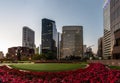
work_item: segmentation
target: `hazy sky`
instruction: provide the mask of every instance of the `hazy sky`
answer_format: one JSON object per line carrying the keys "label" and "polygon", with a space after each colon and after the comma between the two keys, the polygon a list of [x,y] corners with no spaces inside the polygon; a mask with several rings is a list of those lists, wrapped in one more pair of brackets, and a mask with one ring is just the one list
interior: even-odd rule
{"label": "hazy sky", "polygon": [[83,26],[84,34],[84,44],[88,45],[95,45],[93,48],[94,52],[96,52],[97,48],[97,46],[98,38],[102,36],[103,34],[103,4],[104,0],[0,0],[0,51],[2,51],[6,53],[8,48],[10,47],[17,46],[21,46],[22,44],[22,28],[23,26],[27,26],[34,30],[35,32],[35,43],[37,47],[41,42],[41,19],[44,18],[48,18],[53,20],[56,21],[57,30],[60,32],[62,32],[62,26],[67,25],[81,25]]}

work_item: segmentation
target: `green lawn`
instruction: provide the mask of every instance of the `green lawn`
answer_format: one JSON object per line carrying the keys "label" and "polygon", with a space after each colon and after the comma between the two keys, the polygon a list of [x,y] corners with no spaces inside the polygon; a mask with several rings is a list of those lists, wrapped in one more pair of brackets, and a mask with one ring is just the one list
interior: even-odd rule
{"label": "green lawn", "polygon": [[29,64],[11,64],[10,66],[14,68],[24,70],[37,71],[50,72],[62,71],[71,70],[75,70],[81,68],[83,68],[88,64],[84,63],[47,63],[33,64],[27,63]]}
{"label": "green lawn", "polygon": [[120,66],[109,66],[109,68],[113,69],[117,69],[120,70]]}

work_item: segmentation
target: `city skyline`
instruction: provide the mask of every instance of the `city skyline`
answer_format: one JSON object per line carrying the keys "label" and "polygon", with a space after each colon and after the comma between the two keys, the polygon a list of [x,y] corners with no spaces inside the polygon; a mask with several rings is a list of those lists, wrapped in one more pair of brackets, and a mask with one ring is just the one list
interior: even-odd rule
{"label": "city skyline", "polygon": [[88,2],[88,0],[75,0],[77,1],[69,0],[70,1],[64,0],[65,1],[55,0],[50,1],[48,0],[35,0],[37,1],[29,0],[15,0],[11,1],[5,0],[1,0],[0,3],[0,13],[1,11],[0,18],[0,34],[1,32],[0,39],[1,37],[0,46],[0,51],[2,51],[5,53],[6,53],[9,47],[20,46],[22,46],[22,27],[25,26],[31,27],[35,32],[35,43],[37,47],[40,43],[41,45],[41,19],[44,18],[48,18],[54,20],[56,23],[58,32],[62,32],[62,26],[71,25],[79,25],[84,27],[83,30],[84,30],[83,34],[84,34],[83,40],[84,38],[84,44],[88,45],[89,46],[94,44],[93,51],[96,52],[97,50],[97,40],[103,33],[103,2],[105,1],[101,0],[100,1],[92,0]]}

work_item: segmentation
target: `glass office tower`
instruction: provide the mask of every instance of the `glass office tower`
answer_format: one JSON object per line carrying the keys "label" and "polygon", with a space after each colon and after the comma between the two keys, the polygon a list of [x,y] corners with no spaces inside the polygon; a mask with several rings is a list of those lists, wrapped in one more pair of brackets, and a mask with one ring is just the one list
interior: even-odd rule
{"label": "glass office tower", "polygon": [[42,18],[42,42],[41,40],[42,46],[42,53],[46,53],[50,52],[54,53],[54,54],[57,58],[57,40],[58,40],[57,36],[58,38],[57,34],[58,36],[56,27],[55,22],[55,21],[48,19],[44,18],[43,20]]}

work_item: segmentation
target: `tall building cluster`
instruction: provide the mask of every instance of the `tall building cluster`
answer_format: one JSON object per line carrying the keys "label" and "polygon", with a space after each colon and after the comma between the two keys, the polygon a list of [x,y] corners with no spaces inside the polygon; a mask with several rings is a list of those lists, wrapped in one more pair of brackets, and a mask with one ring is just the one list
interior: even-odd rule
{"label": "tall building cluster", "polygon": [[[22,42],[22,46],[12,47],[8,49],[8,51],[7,55],[11,57],[15,56],[19,51],[23,57],[25,54],[30,57],[33,56],[29,54],[35,54],[35,53],[39,54],[39,50],[42,53],[46,54],[51,52],[54,57],[59,60],[62,59],[68,58],[72,56],[77,57],[83,57],[84,53],[85,54],[89,47],[87,49],[84,45],[83,47],[83,27],[81,26],[65,26],[61,27],[62,29],[62,33],[60,33],[57,31],[56,22],[53,20],[45,18],[43,18],[42,21],[41,40],[41,44],[39,48],[38,46],[36,50],[35,41],[35,33],[33,30],[26,26],[23,27]],[[102,57],[105,59],[109,59],[111,58],[116,59],[120,59],[120,21],[120,0],[104,0],[103,11],[103,28],[104,33],[103,37],[99,38],[98,43],[98,56]],[[26,51],[28,53],[23,53]]]}
{"label": "tall building cluster", "polygon": [[54,53],[53,56],[54,56],[58,59],[65,59],[67,57],[72,56],[70,55],[77,57],[75,56],[80,57],[82,57],[83,53],[83,27],[81,26],[64,26],[62,29],[62,34],[58,32],[57,33],[57,29],[56,26],[55,21],[48,19],[44,18],[43,20],[42,18],[42,38],[41,40],[42,44],[41,42],[42,48],[41,46],[42,52],[43,53],[53,52]]}
{"label": "tall building cluster", "polygon": [[[8,54],[6,54],[10,56],[14,56],[19,52],[24,56],[25,54],[30,57],[33,56],[29,54],[33,53],[32,54],[38,53],[39,55],[39,51],[45,54],[52,53],[52,57],[53,55],[57,60],[68,58],[72,56],[77,57],[83,57],[84,54],[90,50],[91,50],[90,45],[88,48],[85,46],[83,46],[83,27],[81,26],[65,26],[61,27],[62,29],[62,33],[60,33],[57,31],[56,22],[53,20],[45,18],[43,18],[42,21],[41,45],[36,50],[35,43],[35,33],[33,30],[26,26],[23,27],[22,42],[22,46],[14,47],[12,47],[8,49]],[[103,28],[104,33],[103,37],[99,38],[98,43],[98,51],[97,53],[99,57],[103,57],[105,59],[109,59],[111,58],[116,59],[120,59],[120,21],[120,0],[104,0],[103,11]],[[27,53],[24,53],[25,51],[25,49]]]}
{"label": "tall building cluster", "polygon": [[24,26],[22,32],[22,46],[16,46],[8,48],[8,52],[6,56],[8,59],[19,60],[31,59],[32,58],[34,54],[40,54],[40,53],[44,54],[48,56],[47,54],[52,53],[52,56],[49,57],[55,57],[54,59],[58,60],[63,59],[67,58],[65,57],[70,57],[71,55],[75,57],[82,57],[83,55],[83,27],[81,26],[64,26],[62,31],[62,33],[58,32],[56,26],[56,22],[50,19],[44,18],[42,20],[41,40],[41,44],[40,46],[36,48],[35,43],[35,32],[27,26]]}
{"label": "tall building cluster", "polygon": [[24,26],[22,32],[22,46],[16,46],[8,48],[8,51],[6,55],[7,58],[13,60],[29,60],[27,59],[31,60],[31,59],[35,53],[35,32],[33,30],[26,26]]}
{"label": "tall building cluster", "polygon": [[[104,23],[103,21],[104,25],[104,29],[103,44],[103,57],[106,59],[111,58],[116,59],[120,59],[120,49],[119,51],[120,47],[120,0],[104,0],[103,13],[104,11],[103,16],[104,14],[103,18],[104,16]],[[99,46],[98,49],[100,48]]]}

